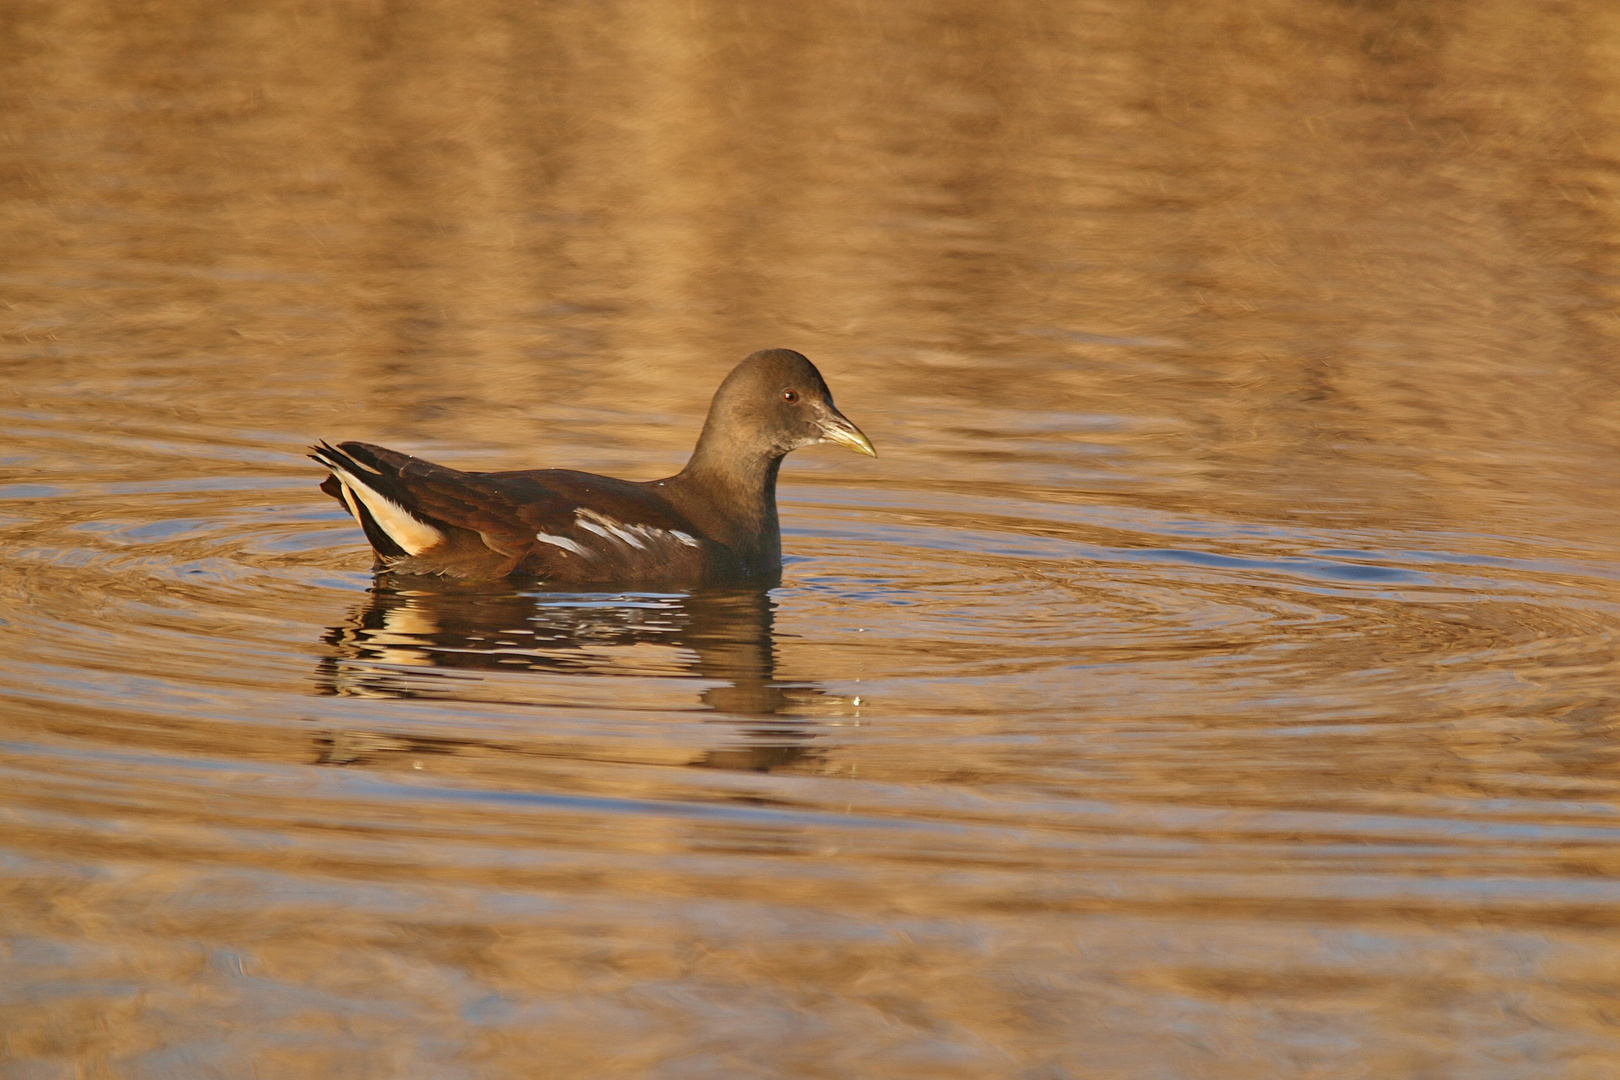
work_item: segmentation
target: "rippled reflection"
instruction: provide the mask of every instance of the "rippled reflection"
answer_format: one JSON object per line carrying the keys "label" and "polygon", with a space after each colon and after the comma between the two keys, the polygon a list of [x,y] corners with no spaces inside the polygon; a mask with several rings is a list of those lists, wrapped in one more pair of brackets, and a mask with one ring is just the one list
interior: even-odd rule
{"label": "rippled reflection", "polygon": [[[788,685],[775,680],[774,601],[764,589],[718,589],[679,594],[567,594],[478,590],[417,580],[397,589],[385,576],[345,623],[331,628],[322,640],[333,650],[318,666],[317,681],[324,694],[369,698],[457,700],[520,705],[554,701],[560,687],[533,676],[596,677],[633,681],[643,694],[648,680],[697,680],[696,702],[723,715],[750,743],[707,750],[692,764],[763,772],[801,759],[815,736],[808,727],[784,721],[807,707],[824,709],[832,703],[821,689],[801,678]],[[465,742],[418,736],[401,740],[378,734],[343,731],[320,736],[322,764],[354,765],[386,751],[451,753]],[[560,692],[577,700],[579,691],[565,685]],[[733,722],[776,720],[764,726]]]}

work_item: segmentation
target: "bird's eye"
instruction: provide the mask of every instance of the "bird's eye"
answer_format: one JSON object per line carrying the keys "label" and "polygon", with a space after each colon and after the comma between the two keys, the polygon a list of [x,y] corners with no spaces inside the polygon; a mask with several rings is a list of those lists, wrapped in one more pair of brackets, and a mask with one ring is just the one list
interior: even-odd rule
{"label": "bird's eye", "polygon": [[789,403],[796,403],[799,399],[798,392],[792,389],[787,389],[782,394],[783,400]]}

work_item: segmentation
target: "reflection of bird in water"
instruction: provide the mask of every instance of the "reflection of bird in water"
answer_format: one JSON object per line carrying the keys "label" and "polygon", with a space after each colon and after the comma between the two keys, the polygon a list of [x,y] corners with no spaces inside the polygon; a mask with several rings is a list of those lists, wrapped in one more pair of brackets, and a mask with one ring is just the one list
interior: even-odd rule
{"label": "reflection of bird in water", "polygon": [[[803,759],[814,736],[805,726],[777,719],[839,712],[843,703],[811,685],[778,683],[774,677],[773,602],[765,589],[715,589],[675,595],[481,592],[409,578],[410,588],[394,591],[386,579],[346,623],[332,628],[322,639],[332,651],[318,663],[317,680],[323,693],[338,696],[455,701],[508,705],[564,704],[620,709],[652,686],[652,707],[669,707],[669,679],[704,681],[695,699],[748,740],[744,745],[711,749],[689,764],[739,770],[771,770]],[[387,753],[455,753],[468,745],[464,741],[337,731],[320,738],[322,764],[359,764]],[[508,742],[500,749],[521,752]]]}

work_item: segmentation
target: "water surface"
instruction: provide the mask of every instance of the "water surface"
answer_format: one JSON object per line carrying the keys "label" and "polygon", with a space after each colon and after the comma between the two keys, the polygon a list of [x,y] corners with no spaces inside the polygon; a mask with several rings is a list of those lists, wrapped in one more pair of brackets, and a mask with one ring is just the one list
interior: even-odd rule
{"label": "water surface", "polygon": [[[113,6],[76,2],[15,7],[0,34],[0,689],[0,1072],[21,1077],[430,1077],[1601,1078],[1620,1074],[1619,473],[1620,15],[1604,4],[965,2],[824,5],[384,3]],[[784,584],[771,592],[573,594],[374,583],[361,537],[301,454],[313,439],[370,439],[465,468],[577,467],[645,479],[680,468],[714,386],[740,355],[775,345],[810,354],[882,458],[811,448],[783,470]]]}

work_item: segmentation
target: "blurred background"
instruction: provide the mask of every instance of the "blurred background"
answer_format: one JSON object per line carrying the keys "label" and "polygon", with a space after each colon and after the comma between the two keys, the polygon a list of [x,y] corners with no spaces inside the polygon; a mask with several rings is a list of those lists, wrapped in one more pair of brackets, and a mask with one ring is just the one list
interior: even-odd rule
{"label": "blurred background", "polygon": [[[8,1077],[351,1077],[1596,1078],[1620,1075],[1620,706],[1615,658],[1620,621],[1620,9],[1597,0],[936,0],[765,2],[266,0],[239,4],[6,0],[0,14],[0,1070]],[[680,469],[714,387],[741,355],[768,346],[808,353],[882,457],[807,449],[783,468],[783,587],[673,595],[374,588],[363,539],[301,454],[313,439],[369,439],[464,468],[578,467],[644,480]]]}

